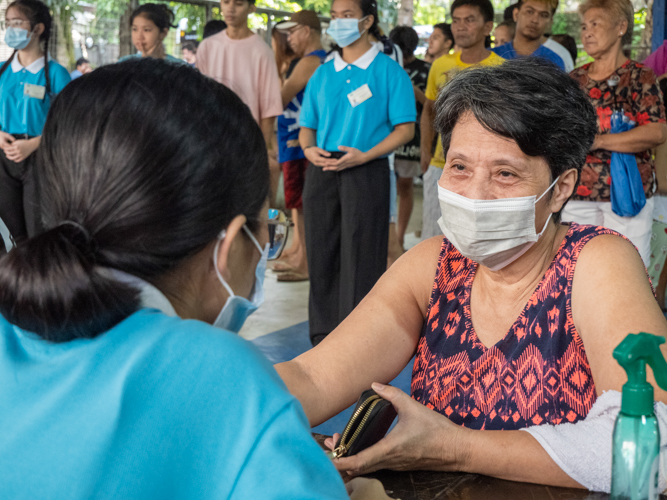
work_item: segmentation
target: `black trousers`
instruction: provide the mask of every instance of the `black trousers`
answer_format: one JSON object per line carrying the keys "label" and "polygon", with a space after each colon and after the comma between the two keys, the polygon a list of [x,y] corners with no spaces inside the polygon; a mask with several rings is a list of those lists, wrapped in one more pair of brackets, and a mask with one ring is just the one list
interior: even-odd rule
{"label": "black trousers", "polygon": [[309,318],[310,336],[328,334],[339,325],[369,292],[386,269],[387,261],[390,200],[390,185],[388,160],[384,158],[338,172],[324,172],[321,167],[309,165],[306,174],[303,196],[304,218],[307,255],[310,278]]}
{"label": "black trousers", "polygon": [[33,166],[35,157],[34,153],[21,162],[17,163],[8,159],[0,148],[0,217],[7,227],[15,241],[19,242],[36,234],[40,227],[37,183]]}

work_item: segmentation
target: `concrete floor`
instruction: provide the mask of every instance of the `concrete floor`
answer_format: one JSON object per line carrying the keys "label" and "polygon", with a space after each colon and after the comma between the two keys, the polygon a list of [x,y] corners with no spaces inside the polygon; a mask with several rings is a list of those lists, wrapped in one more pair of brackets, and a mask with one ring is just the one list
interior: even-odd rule
{"label": "concrete floor", "polygon": [[[264,285],[265,289],[265,302],[246,322],[240,333],[242,337],[248,340],[253,340],[263,336],[308,321],[308,306],[309,282],[287,283],[278,283],[276,274],[267,268]],[[419,243],[420,239],[415,233],[421,230],[423,191],[421,185],[415,185],[414,207],[405,239],[405,246],[406,250]]]}

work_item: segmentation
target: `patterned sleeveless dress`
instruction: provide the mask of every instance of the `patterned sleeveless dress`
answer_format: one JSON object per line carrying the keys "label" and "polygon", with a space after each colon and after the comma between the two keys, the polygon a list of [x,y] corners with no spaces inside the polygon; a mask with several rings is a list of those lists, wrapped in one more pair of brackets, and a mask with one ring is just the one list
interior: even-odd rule
{"label": "patterned sleeveless dress", "polygon": [[584,346],[572,320],[571,287],[578,256],[586,243],[596,236],[617,233],[605,228],[572,223],[553,261],[523,310],[504,338],[488,349],[478,339],[471,321],[470,295],[477,264],[461,255],[445,237],[443,243],[425,325],[419,342],[413,370],[411,391],[414,399],[446,416],[455,423],[472,429],[513,430],[546,423],[576,422],[585,418],[596,399],[595,386]]}

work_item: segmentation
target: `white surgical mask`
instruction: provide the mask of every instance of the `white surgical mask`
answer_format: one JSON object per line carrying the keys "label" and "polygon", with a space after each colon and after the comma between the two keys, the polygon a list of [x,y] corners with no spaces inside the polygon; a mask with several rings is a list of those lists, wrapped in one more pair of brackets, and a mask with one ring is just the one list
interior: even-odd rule
{"label": "white surgical mask", "polygon": [[244,224],[243,229],[252,241],[260,253],[261,257],[255,271],[255,282],[249,299],[235,294],[229,285],[222,276],[218,268],[218,254],[219,246],[226,235],[225,230],[220,234],[214,250],[214,263],[216,272],[219,280],[228,293],[229,297],[215,321],[213,325],[217,327],[234,333],[238,333],[246,320],[264,301],[264,294],[263,283],[266,269],[269,250],[269,246],[268,242],[263,251],[259,243],[249,229]]}
{"label": "white surgical mask", "polygon": [[551,218],[551,213],[539,234],[535,231],[535,205],[557,183],[557,178],[539,198],[535,196],[486,200],[473,200],[457,194],[438,186],[438,194],[442,216],[437,222],[447,238],[462,255],[494,271],[504,268],[527,252],[544,233]]}

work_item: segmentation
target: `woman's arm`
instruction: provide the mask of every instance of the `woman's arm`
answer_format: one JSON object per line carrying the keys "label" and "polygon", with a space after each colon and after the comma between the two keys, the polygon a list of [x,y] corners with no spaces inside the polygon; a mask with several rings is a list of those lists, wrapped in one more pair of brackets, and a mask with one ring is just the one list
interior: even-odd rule
{"label": "woman's arm", "polygon": [[598,135],[596,137],[591,150],[602,149],[615,152],[626,153],[637,153],[657,147],[667,140],[667,126],[663,123],[649,123],[637,127],[629,131],[612,134],[611,133]]}
{"label": "woman's arm", "polygon": [[426,97],[423,91],[419,89],[416,85],[413,85],[413,88],[415,96],[417,102],[423,105],[426,99]]}
{"label": "woman's arm", "polygon": [[420,125],[421,141],[421,165],[422,173],[426,173],[427,170],[432,159],[432,150],[433,142],[436,137],[436,132],[434,128],[434,122],[435,112],[434,108],[435,104],[433,100],[426,98],[422,112]]}
{"label": "woman's arm", "polygon": [[414,355],[425,317],[435,274],[442,238],[433,238],[418,245],[405,254],[388,270],[354,311],[329,335],[316,347],[289,362],[276,365],[276,369],[283,379],[291,393],[301,401],[311,425],[317,425],[335,415],[355,402],[361,393],[377,381],[387,383],[397,376]]}
{"label": "woman's arm", "polygon": [[414,136],[415,125],[414,122],[410,122],[396,125],[391,133],[382,141],[374,147],[366,152],[363,152],[355,148],[344,146],[339,146],[339,150],[347,153],[339,159],[333,164],[324,168],[325,171],[338,171],[357,166],[363,164],[390,153],[411,140]]}

